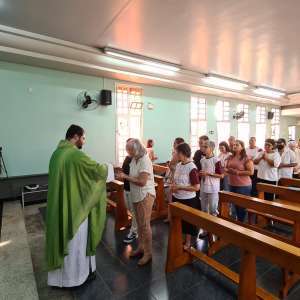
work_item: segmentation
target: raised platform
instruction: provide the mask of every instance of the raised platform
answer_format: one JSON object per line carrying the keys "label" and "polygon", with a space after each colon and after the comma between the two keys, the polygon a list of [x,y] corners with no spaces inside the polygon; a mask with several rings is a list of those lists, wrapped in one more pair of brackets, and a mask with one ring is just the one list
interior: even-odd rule
{"label": "raised platform", "polygon": [[39,299],[32,264],[30,248],[28,242],[23,213],[21,206],[19,201],[12,201],[8,202],[4,202],[3,210],[2,229],[0,244],[0,289],[1,299],[18,300],[18,299],[27,300],[32,300]]}

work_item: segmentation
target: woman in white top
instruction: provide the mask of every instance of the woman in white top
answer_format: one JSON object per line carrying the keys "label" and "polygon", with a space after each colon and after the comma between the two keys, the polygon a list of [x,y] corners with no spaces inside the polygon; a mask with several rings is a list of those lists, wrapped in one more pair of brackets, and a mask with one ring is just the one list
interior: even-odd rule
{"label": "woman in white top", "polygon": [[294,167],[293,172],[293,178],[299,178],[300,170],[300,149],[296,147],[298,146],[297,145],[296,141],[291,140],[288,145],[291,151],[294,151],[296,159],[297,165]]}
{"label": "woman in white top", "polygon": [[[183,138],[179,137],[178,137],[174,140],[172,152],[171,159],[168,164],[169,168],[165,176],[165,180],[166,184],[170,185],[171,184],[174,182],[174,175],[177,163],[178,164],[179,163],[176,152],[176,147],[180,144],[185,142]],[[172,193],[169,187],[168,187],[166,188],[165,189],[166,197],[168,201],[168,203],[171,203],[172,201]],[[166,223],[170,221],[170,214],[168,209],[168,215],[166,219],[163,221]]]}
{"label": "woman in white top", "polygon": [[[198,171],[196,165],[191,160],[191,150],[190,146],[186,143],[180,143],[176,148],[176,153],[180,163],[177,164],[174,175],[174,181],[171,187],[171,189],[173,196],[172,202],[179,202],[191,207],[196,208],[199,206],[198,201],[200,200],[196,198],[196,192],[200,190],[200,185]],[[182,232],[186,235],[186,239],[184,247],[186,249],[191,246],[191,236],[196,236],[198,232],[197,228],[190,224],[183,221],[182,224]]]}
{"label": "woman in white top", "polygon": [[297,165],[296,157],[295,152],[290,149],[290,148],[286,146],[286,140],[283,138],[279,138],[277,141],[277,146],[278,152],[281,158],[281,162],[278,169],[278,179],[283,178],[292,178],[293,176],[293,170]]}
{"label": "woman in white top", "polygon": [[[249,159],[253,160],[252,161],[257,157],[258,153],[262,151],[262,149],[256,146],[256,138],[254,137],[250,137],[249,142],[249,146],[250,147],[246,148],[246,153]],[[258,196],[256,187],[257,181],[257,174],[258,166],[256,165],[254,165],[254,173],[251,177],[252,186],[251,195],[251,196],[256,197]]]}
{"label": "woman in white top", "polygon": [[[224,173],[224,168],[225,170],[228,159],[232,154],[230,151],[230,149],[228,143],[225,141],[221,141],[223,142],[219,143],[219,150],[220,152],[218,156],[219,160],[220,160],[222,169],[222,173]],[[220,182],[220,190],[229,191],[228,175],[224,175]]]}
{"label": "woman in white top", "polygon": [[[257,171],[258,182],[261,182],[276,185],[278,180],[278,168],[281,162],[280,154],[275,150],[275,141],[272,139],[265,139],[264,151],[260,151],[254,160],[254,164],[258,166],[258,173]],[[265,193],[265,200],[273,200],[275,195],[271,193]]]}
{"label": "woman in white top", "polygon": [[130,139],[126,145],[126,150],[128,154],[132,159],[130,166],[130,172],[128,176],[122,172],[118,173],[118,178],[128,180],[130,184],[131,201],[133,202],[137,224],[138,235],[139,237],[137,250],[133,251],[130,256],[135,257],[143,254],[143,257],[139,260],[138,265],[141,266],[147,264],[152,258],[152,234],[150,222],[151,218],[152,209],[155,197],[156,196],[152,163],[147,154],[146,150],[142,144],[138,139]]}

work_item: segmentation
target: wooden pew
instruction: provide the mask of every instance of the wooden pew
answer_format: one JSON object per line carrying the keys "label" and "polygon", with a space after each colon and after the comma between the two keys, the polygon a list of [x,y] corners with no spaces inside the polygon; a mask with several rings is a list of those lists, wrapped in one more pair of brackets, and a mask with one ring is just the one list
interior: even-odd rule
{"label": "wooden pew", "polygon": [[[298,247],[300,247],[300,207],[292,202],[289,204],[283,204],[279,202],[259,199],[234,193],[226,192],[219,192],[219,217],[266,235]],[[229,215],[229,203],[231,203],[247,209],[247,210],[260,215],[270,216],[270,218],[278,220],[283,220],[292,226],[293,234],[292,239],[280,235],[269,231],[259,224],[245,224],[231,219]],[[298,274],[291,274],[289,270],[283,270],[283,284],[280,293],[282,297],[286,296],[291,287],[299,281],[300,277]],[[209,255],[211,255],[227,244],[227,241],[220,239],[212,244],[209,250]]]}
{"label": "wooden pew", "polygon": [[160,164],[153,164],[153,168],[154,174],[159,175],[163,175],[167,173],[169,169],[169,168],[165,163],[164,165]]}
{"label": "wooden pew", "polygon": [[164,177],[158,175],[154,175],[155,184],[156,192],[156,196],[154,205],[152,213],[151,220],[160,219],[160,218],[164,218],[166,217],[168,213],[168,209],[167,205],[168,205],[165,200],[164,185]]}
{"label": "wooden pew", "polygon": [[[289,187],[283,186],[279,186],[262,183],[257,183],[258,198],[265,199],[264,194],[267,193],[272,193],[277,196],[275,200],[270,202],[275,202],[283,204],[288,204],[286,205],[292,204],[300,207],[300,191]],[[285,219],[279,218],[275,216],[273,217],[262,212],[253,212],[252,210],[248,210],[250,218],[252,213],[257,214],[258,222],[261,226],[265,226],[267,223],[267,219],[272,220],[289,225],[293,225],[292,224],[289,219]]]}
{"label": "wooden pew", "polygon": [[[278,265],[295,273],[300,273],[300,249],[295,246],[244,227],[229,221],[208,214],[199,210],[191,208],[180,203],[170,203],[171,225],[169,233],[168,252],[166,267],[166,272],[171,272],[184,265],[192,262],[194,256],[209,265],[228,278],[239,285],[238,292],[238,299],[242,300],[255,299],[277,299],[266,291],[256,286],[256,256],[262,257]],[[242,257],[240,273],[239,275],[203,253],[197,251],[193,248],[187,251],[183,250],[182,231],[181,222],[183,220],[190,223],[200,228],[200,227],[220,237],[230,243],[240,248],[242,252]]]}
{"label": "wooden pew", "polygon": [[[122,230],[130,226],[132,217],[130,213],[127,208],[124,196],[124,183],[117,180],[115,180],[107,184],[107,186],[109,191],[108,196],[108,211],[113,210],[115,217],[115,231]],[[159,219],[166,217],[168,212],[167,205],[165,201],[164,190],[164,178],[161,176],[155,175],[154,178],[155,181],[156,195],[155,201],[151,217],[151,220]]]}
{"label": "wooden pew", "polygon": [[281,178],[278,183],[279,186],[293,187],[300,188],[300,179],[290,178]]}
{"label": "wooden pew", "polygon": [[[300,208],[298,205],[294,205],[294,203],[286,204],[274,201],[270,201],[243,195],[235,193],[222,191],[223,192],[219,192],[219,217],[234,222],[265,234],[271,235],[275,238],[282,239],[287,242],[290,242],[299,247],[300,247],[300,238],[299,234],[300,224]],[[270,216],[274,218],[285,220],[291,224],[292,224],[293,234],[292,240],[287,239],[287,238],[277,234],[270,232],[263,228],[259,227],[251,222],[248,224],[242,223],[230,218],[229,213],[229,203],[245,208],[249,211],[252,211],[259,214],[263,213]]]}
{"label": "wooden pew", "polygon": [[124,183],[120,181],[116,180],[114,180],[114,181],[107,183],[108,193],[108,210],[113,210],[115,217],[115,229],[116,231],[125,229],[126,227],[130,226],[131,222],[131,215],[127,208],[125,201],[124,192]]}
{"label": "wooden pew", "polygon": [[285,201],[294,202],[300,204],[300,190],[296,189],[291,188],[293,187],[284,186],[280,186],[262,183],[258,183],[257,186],[258,196],[260,199],[264,199],[264,193],[272,193],[279,197],[274,200],[278,202],[283,201]]}
{"label": "wooden pew", "polygon": [[166,164],[153,164],[154,177],[156,189],[156,197],[155,201],[151,218],[153,220],[157,219],[164,218],[167,216],[168,212],[167,204],[165,200],[164,183],[164,177],[161,175],[164,175],[168,172],[169,168]]}

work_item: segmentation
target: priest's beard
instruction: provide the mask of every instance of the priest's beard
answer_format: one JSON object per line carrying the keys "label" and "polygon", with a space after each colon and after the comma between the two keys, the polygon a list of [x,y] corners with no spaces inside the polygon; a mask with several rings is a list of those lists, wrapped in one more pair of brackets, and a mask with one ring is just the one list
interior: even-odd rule
{"label": "priest's beard", "polygon": [[83,146],[83,144],[79,141],[75,144],[77,148],[81,150]]}

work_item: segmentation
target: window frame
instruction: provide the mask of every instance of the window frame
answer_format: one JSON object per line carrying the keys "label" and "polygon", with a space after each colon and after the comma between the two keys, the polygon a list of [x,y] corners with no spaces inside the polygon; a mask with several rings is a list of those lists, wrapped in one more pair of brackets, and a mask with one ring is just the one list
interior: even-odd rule
{"label": "window frame", "polygon": [[[216,145],[217,150],[218,148],[219,143],[223,141],[223,140],[219,138],[220,136],[218,128],[219,127],[218,125],[227,124],[225,125],[229,127],[229,130],[227,139],[229,138],[230,134],[231,127],[230,112],[231,104],[229,101],[225,100],[217,100],[217,102],[215,104],[215,117],[217,125],[217,136],[218,145]],[[218,115],[219,114],[218,110],[218,107],[220,103],[222,103],[221,107],[222,111],[220,114],[221,115],[221,119]]]}
{"label": "window frame", "polygon": [[[266,139],[267,127],[266,120],[267,122],[267,110],[266,106],[258,105],[256,107],[256,124],[255,128],[257,144],[259,147],[263,148],[265,139]],[[261,142],[260,139],[259,137],[258,139],[258,132],[261,132],[261,129],[258,128],[263,126],[264,128],[264,136]]]}
{"label": "window frame", "polygon": [[[116,143],[115,148],[115,160],[118,165],[122,165],[124,158],[125,160],[126,154],[123,149],[124,155],[120,155],[120,150],[125,148],[126,139],[133,136],[130,136],[130,129],[128,125],[127,127],[128,133],[128,137],[126,136],[121,137],[119,129],[119,122],[120,118],[127,120],[127,125],[130,124],[130,120],[132,120],[136,117],[140,118],[139,122],[140,128],[139,130],[140,132],[139,136],[134,136],[135,137],[141,140],[143,139],[143,122],[144,118],[143,109],[143,92],[144,92],[143,88],[139,86],[122,83],[115,83],[115,97],[116,101],[115,108],[116,119],[115,140]],[[131,101],[130,96],[127,96],[127,113],[125,110],[122,114],[120,111],[119,100],[119,94],[118,89],[121,88],[129,90],[133,89],[140,91],[139,98],[140,99],[136,99],[137,94],[133,99],[135,101]],[[135,109],[131,107],[132,103],[136,103],[141,102],[141,108],[135,110],[141,112],[135,115],[133,111]],[[123,147],[120,147],[120,144],[122,139],[123,139],[122,143]],[[128,93],[127,95],[133,95]]]}
{"label": "window frame", "polygon": [[[199,136],[207,134],[207,99],[200,95],[196,95],[192,94],[190,98],[190,142],[192,153],[193,154],[198,148],[198,142]],[[194,100],[198,101],[197,102],[197,110],[196,117],[194,117],[193,110],[193,106],[192,101]],[[192,130],[193,124],[192,126],[193,122],[197,124],[196,129],[196,134],[193,134],[193,128]],[[205,130],[202,131],[198,129],[201,128],[201,127],[200,123],[205,124]],[[201,113],[201,105],[202,107],[204,103],[204,112]],[[202,103],[198,103],[201,101],[202,99]]]}

